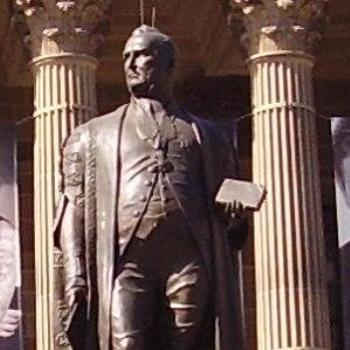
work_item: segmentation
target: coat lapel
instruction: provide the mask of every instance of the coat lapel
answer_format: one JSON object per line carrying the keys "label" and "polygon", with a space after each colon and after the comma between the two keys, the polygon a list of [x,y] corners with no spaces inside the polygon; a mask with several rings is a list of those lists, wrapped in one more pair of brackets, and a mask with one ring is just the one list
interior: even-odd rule
{"label": "coat lapel", "polygon": [[123,106],[109,115],[102,117],[96,119],[96,170],[97,218],[97,278],[99,298],[99,329],[100,339],[100,350],[109,350],[110,326],[110,317],[111,295],[113,288],[113,279],[116,249],[115,249],[117,210],[118,187],[119,175],[119,152],[121,128],[126,106]]}

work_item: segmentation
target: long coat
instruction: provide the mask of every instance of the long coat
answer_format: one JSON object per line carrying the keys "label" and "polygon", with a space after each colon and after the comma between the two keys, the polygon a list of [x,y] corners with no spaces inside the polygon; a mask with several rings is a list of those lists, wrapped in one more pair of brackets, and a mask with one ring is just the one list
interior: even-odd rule
{"label": "long coat", "polygon": [[[81,262],[84,266],[87,289],[87,305],[83,309],[83,317],[73,318],[69,328],[81,329],[85,321],[86,333],[90,334],[90,340],[84,345],[86,349],[110,350],[110,321],[111,299],[117,251],[116,247],[117,205],[120,162],[120,145],[122,124],[127,108],[126,104],[110,114],[94,119],[76,129],[66,144],[63,160],[63,200],[60,207],[55,230],[57,244],[59,244],[61,232],[60,223],[66,214],[65,209],[70,201],[82,210],[84,217],[83,229],[74,231],[74,236],[81,235],[81,240],[84,244],[84,255]],[[199,222],[190,223],[197,243],[207,261],[211,260],[214,288],[215,350],[242,350],[241,308],[239,302],[239,285],[234,261],[236,252],[230,248],[229,238],[225,222],[214,207],[215,195],[222,181],[227,175],[227,169],[231,159],[230,150],[221,133],[209,122],[190,116],[193,130],[198,142],[201,146],[211,234],[211,252],[204,248],[206,244],[200,235]],[[98,336],[98,345],[94,344],[91,335],[96,328]],[[229,233],[237,236],[237,241],[241,241],[243,232]],[[62,246],[63,256],[66,250]],[[98,321],[96,325],[96,312]]]}

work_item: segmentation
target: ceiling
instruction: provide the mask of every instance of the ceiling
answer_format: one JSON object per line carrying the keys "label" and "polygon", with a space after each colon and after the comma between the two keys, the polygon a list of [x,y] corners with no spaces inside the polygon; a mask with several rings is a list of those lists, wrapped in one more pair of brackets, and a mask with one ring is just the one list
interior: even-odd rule
{"label": "ceiling", "polygon": [[[222,0],[173,0],[171,1],[159,1],[159,6],[157,12],[156,26],[173,37],[178,47],[179,54],[178,65],[178,79],[185,80],[190,76],[203,74],[208,76],[247,75],[244,59],[244,55],[237,39],[232,34],[227,25],[222,5]],[[329,10],[324,37],[319,49],[315,73],[316,77],[330,79],[350,79],[350,70],[348,62],[350,62],[350,7],[347,0],[334,0],[329,2]],[[99,83],[111,85],[123,81],[121,54],[124,42],[133,29],[140,24],[139,7],[139,0],[114,0],[110,12],[110,18],[111,26],[101,53],[100,63],[97,78]],[[16,27],[11,19],[11,5],[15,0],[0,1],[0,59],[2,63],[0,70],[0,84],[14,86],[32,86],[32,78],[28,64],[29,56],[21,40]],[[146,8],[146,20],[151,17],[150,9]]]}

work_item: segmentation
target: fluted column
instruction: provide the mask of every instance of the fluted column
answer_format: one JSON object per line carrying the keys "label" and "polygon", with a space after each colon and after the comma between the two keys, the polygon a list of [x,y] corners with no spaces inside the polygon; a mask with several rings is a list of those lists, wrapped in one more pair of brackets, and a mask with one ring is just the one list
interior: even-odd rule
{"label": "fluted column", "polygon": [[310,50],[318,35],[314,28],[321,18],[325,1],[315,0],[264,0],[260,1],[246,0],[230,1],[240,13],[245,29],[242,39],[248,50],[254,120],[253,137],[253,181],[267,187],[267,197],[260,211],[255,214],[254,224],[257,307],[258,350],[327,350],[331,348],[323,232],[320,181],[313,95],[312,71],[314,60]]}
{"label": "fluted column", "polygon": [[105,19],[105,14],[109,1],[105,0],[16,0],[16,5],[24,11],[30,33],[26,39],[30,47],[33,59],[31,64],[34,76],[35,98],[34,102],[35,112],[34,178],[35,228],[36,308],[37,332],[37,349],[50,350],[65,345],[64,339],[58,339],[58,344],[54,342],[57,324],[57,300],[54,300],[54,259],[56,268],[60,255],[54,255],[52,229],[59,192],[59,172],[60,150],[63,141],[77,125],[85,122],[96,115],[95,73],[98,61],[95,57],[97,49],[102,38],[101,25]]}

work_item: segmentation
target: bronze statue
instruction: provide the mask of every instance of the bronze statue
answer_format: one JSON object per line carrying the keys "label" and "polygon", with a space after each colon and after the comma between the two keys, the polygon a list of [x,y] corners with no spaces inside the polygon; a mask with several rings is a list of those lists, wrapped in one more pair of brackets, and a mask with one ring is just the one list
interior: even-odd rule
{"label": "bronze statue", "polygon": [[208,349],[225,350],[242,349],[239,310],[235,296],[237,287],[232,260],[232,245],[239,249],[246,233],[234,228],[234,217],[240,210],[239,204],[233,202],[228,211],[215,207],[215,195],[225,177],[234,177],[231,149],[222,135],[213,124],[193,116],[173,99],[172,76],[175,65],[175,46],[170,38],[154,28],[142,26],[135,30],[127,42],[123,53],[126,81],[131,97],[130,102],[109,114],[92,120],[76,129],[66,142],[63,154],[63,196],[56,224],[56,241],[63,253],[65,297],[69,308],[65,320],[69,339],[75,349],[126,350],[201,350]]}

